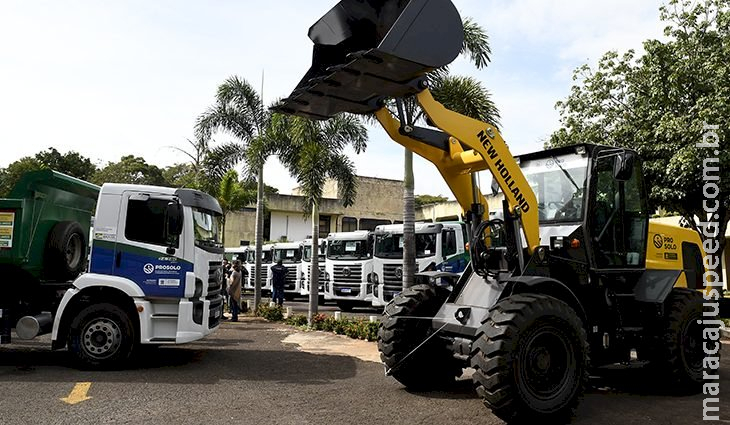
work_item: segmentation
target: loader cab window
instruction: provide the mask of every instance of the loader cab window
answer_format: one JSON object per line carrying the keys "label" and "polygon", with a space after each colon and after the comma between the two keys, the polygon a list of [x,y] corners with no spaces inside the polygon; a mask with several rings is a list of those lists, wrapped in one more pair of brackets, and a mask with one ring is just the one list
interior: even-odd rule
{"label": "loader cab window", "polygon": [[[127,240],[163,246],[170,246],[169,241],[166,240],[165,229],[165,211],[170,200],[166,199],[158,199],[150,198],[148,199],[131,199],[128,201],[127,214],[125,228],[125,236]],[[173,247],[177,247],[176,243]]]}
{"label": "loader cab window", "polygon": [[618,181],[614,176],[615,154],[596,158],[593,174],[594,182],[593,199],[589,224],[596,266],[600,268],[621,267],[643,267],[645,263],[646,237],[648,222],[647,207],[640,164],[635,164],[631,177],[625,181]]}
{"label": "loader cab window", "polygon": [[576,154],[565,154],[538,159],[526,160],[521,163],[521,168],[529,184],[535,193],[538,204],[538,215],[540,223],[581,222],[584,214],[584,201],[586,170],[588,161],[586,157]]}

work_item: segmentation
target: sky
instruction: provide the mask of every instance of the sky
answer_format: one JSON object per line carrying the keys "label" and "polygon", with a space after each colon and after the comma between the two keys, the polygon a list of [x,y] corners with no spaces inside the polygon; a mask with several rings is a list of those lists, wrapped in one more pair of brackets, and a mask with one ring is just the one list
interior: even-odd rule
{"label": "sky", "polygon": [[[312,45],[306,34],[309,27],[337,2],[333,0],[281,0],[274,2],[240,0],[191,1],[131,0],[120,2],[2,0],[0,8],[0,167],[52,146],[62,152],[78,151],[100,166],[130,154],[141,156],[149,163],[164,166],[186,161],[186,157],[171,147],[187,148],[187,139],[192,139],[195,120],[213,101],[217,86],[234,73],[263,89],[265,104],[288,95],[311,65]],[[471,17],[487,31],[492,51],[491,62],[486,69],[477,70],[463,57],[453,62],[452,73],[476,77],[490,91],[501,114],[501,131],[514,155],[539,150],[551,133],[559,128],[559,116],[554,104],[569,95],[573,70],[584,63],[592,65],[608,50],[641,49],[643,40],[662,37],[663,24],[659,21],[658,2],[627,0],[603,1],[569,0],[452,0],[462,17]],[[350,154],[359,175],[395,179],[403,177],[403,148],[391,141],[379,127],[369,127],[369,143],[365,154]],[[418,157],[414,158],[415,194],[452,195],[432,164]],[[266,183],[288,194],[296,183],[274,157],[267,163],[264,173]],[[217,143],[230,139],[224,135],[215,136]]]}

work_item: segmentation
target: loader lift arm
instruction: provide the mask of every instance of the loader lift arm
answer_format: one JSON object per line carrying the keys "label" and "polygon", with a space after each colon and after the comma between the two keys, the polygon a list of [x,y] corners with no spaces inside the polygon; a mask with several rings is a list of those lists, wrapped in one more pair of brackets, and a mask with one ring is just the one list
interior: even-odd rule
{"label": "loader lift arm", "polygon": [[[494,126],[449,110],[435,100],[429,90],[426,88],[415,95],[417,101],[434,125],[450,137],[445,150],[425,141],[405,135],[399,121],[384,107],[376,112],[376,117],[392,139],[431,162],[436,166],[465,212],[470,210],[472,203],[484,205],[484,213],[488,212],[486,200],[478,190],[476,200],[472,194],[475,193],[470,173],[486,169],[491,172],[508,201],[511,212],[520,218],[530,255],[540,245],[537,201],[534,193],[499,132]],[[469,149],[465,151],[462,146],[462,142]]]}

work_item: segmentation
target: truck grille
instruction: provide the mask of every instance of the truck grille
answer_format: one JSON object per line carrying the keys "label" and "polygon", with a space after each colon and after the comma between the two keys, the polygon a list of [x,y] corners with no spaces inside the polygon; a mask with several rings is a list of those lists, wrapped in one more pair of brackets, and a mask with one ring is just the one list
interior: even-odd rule
{"label": "truck grille", "polygon": [[341,296],[358,297],[360,293],[360,286],[363,281],[362,270],[362,265],[358,264],[338,264],[334,266],[333,274],[333,288],[335,295]]}
{"label": "truck grille", "polygon": [[226,277],[221,277],[219,273],[224,273],[222,269],[223,267],[221,261],[209,261],[208,282],[208,291],[207,296],[209,297],[217,295],[221,293],[223,280]]}
{"label": "truck grille", "polygon": [[[264,265],[262,263],[261,270],[261,285],[264,286],[266,285],[266,281],[268,273],[268,268]],[[256,271],[255,267],[252,267],[251,272],[250,280],[251,286],[254,286],[255,282]]]}
{"label": "truck grille", "polygon": [[287,269],[287,273],[285,277],[285,281],[284,290],[296,290],[296,282],[297,278],[296,273],[296,266],[285,266]]}
{"label": "truck grille", "polygon": [[396,269],[400,267],[402,271],[402,264],[387,264],[383,266],[383,282],[385,291],[391,291],[402,292],[402,275],[399,279],[396,275]]}
{"label": "truck grille", "polygon": [[208,328],[210,329],[218,326],[223,316],[223,297],[220,295],[216,295],[212,297],[209,296],[210,304],[209,309]]}

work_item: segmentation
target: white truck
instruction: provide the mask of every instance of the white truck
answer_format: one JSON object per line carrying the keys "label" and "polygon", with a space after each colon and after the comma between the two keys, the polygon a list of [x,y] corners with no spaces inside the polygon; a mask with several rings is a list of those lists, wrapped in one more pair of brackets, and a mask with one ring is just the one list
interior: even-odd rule
{"label": "white truck", "polygon": [[[124,365],[139,345],[180,344],[200,339],[216,330],[222,317],[223,249],[219,239],[218,217],[222,214],[218,201],[206,194],[195,190],[135,185],[105,184],[101,187],[50,171],[33,175],[14,196],[25,199],[10,214],[9,228],[15,238],[6,253],[11,253],[15,246],[31,253],[42,253],[47,271],[33,277],[16,269],[6,287],[32,288],[32,293],[5,292],[0,299],[0,318],[18,320],[13,322],[18,338],[27,340],[50,332],[52,349],[68,348],[79,366],[86,368],[115,368]],[[62,269],[67,281],[46,279]],[[84,267],[89,240],[91,251],[88,269]],[[9,333],[3,329],[4,342],[10,343]],[[9,272],[14,269],[8,263],[2,267]],[[53,226],[50,232],[45,231],[46,222]],[[66,255],[55,256],[58,247]],[[93,228],[89,225],[94,207]],[[94,187],[99,198],[93,201]]]}
{"label": "white truck", "polygon": [[[301,281],[302,259],[302,251],[301,242],[278,242],[273,245],[272,252],[274,264],[280,260],[282,261],[282,265],[287,268],[287,273],[285,277],[284,295],[286,300],[290,300],[301,293],[299,286]],[[270,285],[273,289],[273,277],[270,272],[268,278],[272,282]]]}
{"label": "white truck", "polygon": [[[272,252],[273,244],[265,244],[262,248],[261,275],[262,275],[261,283],[262,287],[262,293],[269,294],[271,293],[271,287],[269,279],[269,270],[272,264]],[[256,246],[249,246],[247,253],[247,260],[245,265],[248,277],[246,282],[244,284],[244,289],[250,291],[254,291],[255,279],[255,270],[256,250]]]}
{"label": "white truck", "polygon": [[[466,235],[466,224],[459,222],[446,222],[442,223],[415,223],[416,243],[416,272],[433,271],[437,270],[454,273],[462,273],[469,261],[465,246],[467,240]],[[402,292],[403,252],[403,224],[376,226],[375,235],[373,269],[370,279],[374,285],[372,303],[373,307],[383,307],[397,294]]]}
{"label": "white truck", "polygon": [[[302,264],[300,278],[300,295],[308,297],[310,292],[311,272],[311,264],[313,252],[312,245],[312,239],[307,239],[301,242],[302,252]],[[317,250],[318,254],[319,281],[318,290],[318,304],[324,305],[326,298],[326,294],[329,287],[329,275],[325,269],[326,247],[326,240],[320,239],[319,249]]]}
{"label": "white truck", "polygon": [[357,306],[365,306],[370,307],[372,303],[373,285],[366,278],[373,272],[373,233],[366,230],[359,231],[330,233],[327,238],[326,272],[332,277],[326,293],[326,299],[335,301],[340,309],[344,311],[350,311]]}

